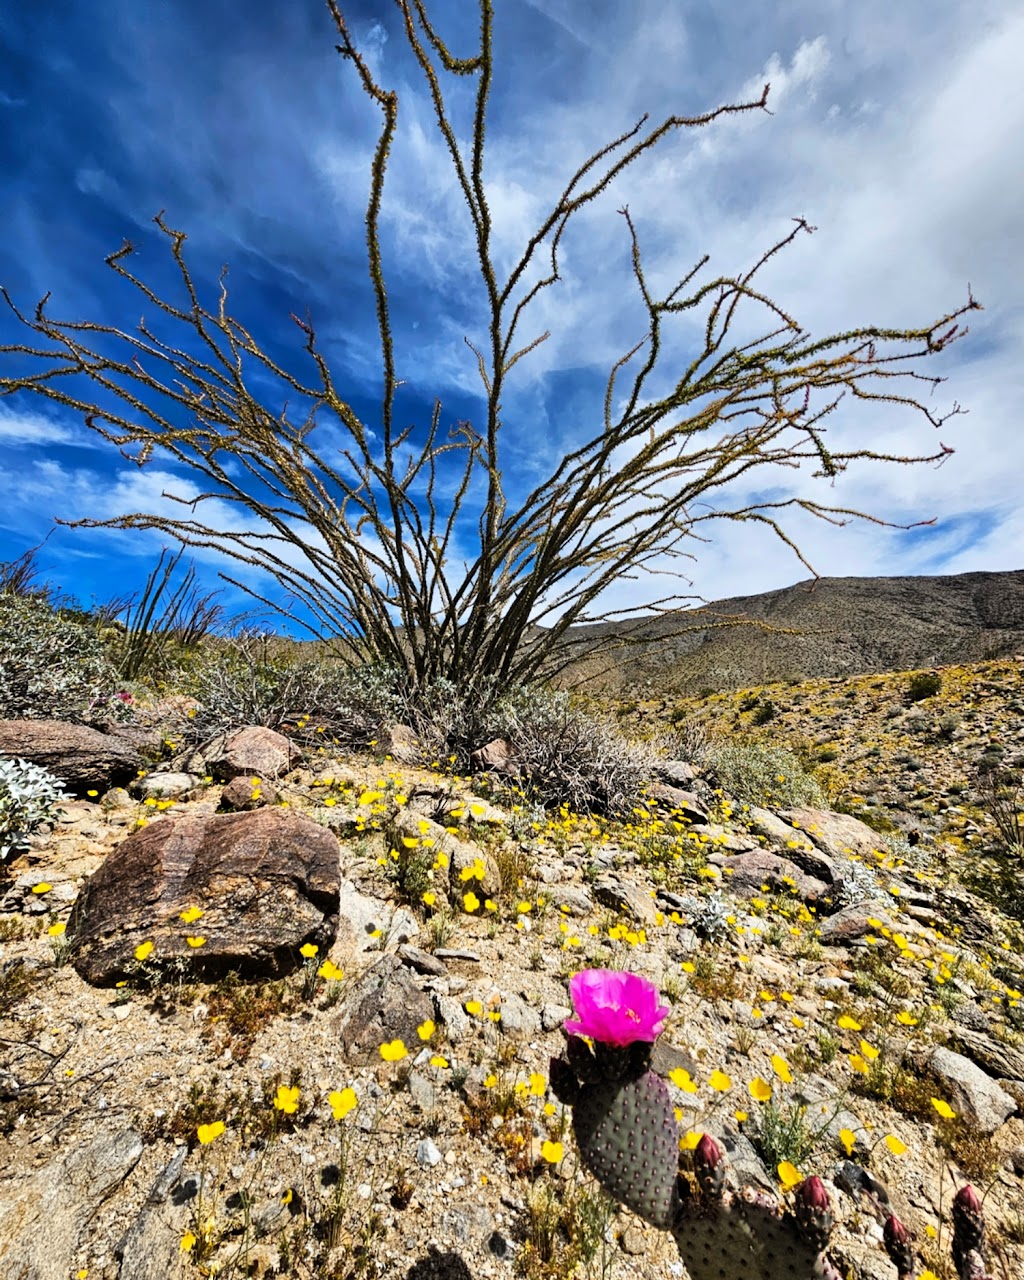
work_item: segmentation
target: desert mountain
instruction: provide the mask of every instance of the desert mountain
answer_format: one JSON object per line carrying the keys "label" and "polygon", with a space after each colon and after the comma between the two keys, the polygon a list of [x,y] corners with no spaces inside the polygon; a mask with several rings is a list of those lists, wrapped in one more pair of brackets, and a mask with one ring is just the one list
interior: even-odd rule
{"label": "desert mountain", "polygon": [[[842,677],[869,673],[976,662],[1024,651],[1024,570],[933,576],[851,577],[809,579],[780,590],[718,601],[708,605],[624,623],[605,623],[576,628],[569,634],[580,647],[580,657],[563,678],[611,692],[689,694],[806,677]],[[615,646],[607,654],[587,656],[588,650],[611,639]]]}

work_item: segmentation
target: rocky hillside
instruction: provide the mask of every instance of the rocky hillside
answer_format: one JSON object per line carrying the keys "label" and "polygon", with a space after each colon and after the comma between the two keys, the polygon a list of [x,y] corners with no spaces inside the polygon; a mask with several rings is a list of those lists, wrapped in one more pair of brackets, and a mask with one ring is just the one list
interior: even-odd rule
{"label": "rocky hillside", "polygon": [[[779,680],[831,677],[975,662],[1024,652],[1024,570],[921,577],[823,578],[755,596],[733,598],[643,621],[576,628],[571,634],[582,650],[580,659],[565,675],[566,682],[634,695],[687,694],[730,689]],[[611,640],[619,646],[600,658],[586,659],[587,644]]]}
{"label": "rocky hillside", "polygon": [[[768,798],[756,805],[724,791],[700,762],[651,760],[653,782],[624,820],[534,810],[511,794],[396,760],[304,750],[268,730],[245,731],[137,776],[125,789],[90,773],[84,729],[73,748],[81,793],[0,875],[0,1274],[26,1280],[179,1280],[199,1276],[433,1280],[649,1279],[682,1274],[672,1236],[608,1200],[581,1164],[562,1055],[571,974],[589,968],[629,971],[654,983],[668,1011],[651,1064],[670,1091],[694,1236],[713,1223],[711,1251],[689,1253],[692,1278],[792,1275],[793,1259],[829,1235],[830,1277],[896,1280],[881,1237],[891,1213],[907,1226],[885,1228],[895,1257],[913,1247],[934,1276],[952,1280],[946,1219],[955,1190],[970,1181],[983,1195],[990,1277],[1024,1276],[1024,941],[1019,924],[963,883],[974,854],[938,830],[916,844],[818,804]],[[837,706],[827,683],[771,713],[872,734],[867,703]],[[739,1213],[781,1242],[786,1270],[715,1262],[748,1248]],[[730,1173],[708,1179],[704,1132],[726,1153]],[[766,704],[763,690],[746,710],[721,703],[715,715],[749,717]],[[607,1173],[636,1157],[629,1126]],[[800,1210],[801,1229],[769,1207],[784,1201]],[[958,1207],[978,1227],[972,1192]],[[116,755],[93,741],[96,761]]]}
{"label": "rocky hillside", "polygon": [[[818,780],[831,804],[857,816],[881,832],[916,830],[961,852],[997,853],[1003,843],[991,814],[991,792],[985,771],[994,766],[1012,771],[1020,782],[1024,768],[1024,659],[1015,659],[859,676],[761,684],[703,696],[674,698],[620,698],[613,703],[620,724],[629,734],[674,738],[692,751],[708,744],[733,740],[771,742],[793,751]],[[978,878],[989,881],[1006,860],[998,857],[994,864],[979,861]]]}

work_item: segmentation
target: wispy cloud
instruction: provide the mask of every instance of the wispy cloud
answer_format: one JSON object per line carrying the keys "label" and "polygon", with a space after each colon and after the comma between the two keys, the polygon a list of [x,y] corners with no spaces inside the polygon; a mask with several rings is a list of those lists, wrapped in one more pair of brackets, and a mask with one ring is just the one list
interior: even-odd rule
{"label": "wispy cloud", "polygon": [[[787,494],[875,512],[901,524],[936,518],[934,529],[906,536],[873,524],[836,529],[798,513],[789,524],[819,573],[872,574],[1022,567],[1024,536],[1018,491],[1024,455],[1017,423],[1024,384],[1024,254],[1018,228],[1024,181],[1013,159],[1024,124],[1024,16],[1011,0],[815,3],[695,5],[534,0],[497,7],[495,72],[486,175],[495,262],[506,273],[585,157],[650,114],[650,123],[757,97],[770,80],[769,108],[675,133],[583,210],[562,244],[559,284],[540,295],[520,330],[524,342],[549,329],[552,337],[515,369],[502,405],[509,450],[504,479],[513,499],[533,486],[564,448],[596,431],[608,367],[644,333],[621,206],[630,206],[652,287],[667,291],[707,251],[706,279],[745,271],[802,216],[819,229],[772,259],[759,277],[762,288],[815,336],[868,324],[923,327],[966,301],[968,281],[986,310],[971,317],[971,337],[919,367],[950,380],[924,397],[941,414],[956,400],[971,410],[936,431],[907,408],[846,403],[829,421],[829,442],[900,454],[932,453],[940,440],[958,451],[941,467],[859,466],[827,488],[803,471],[756,475],[730,495],[735,506],[775,483]],[[0,254],[0,280],[27,309],[48,289],[54,314],[130,326],[153,309],[101,264],[126,235],[140,246],[134,266],[163,293],[181,289],[150,220],[159,209],[189,234],[187,250],[211,302],[218,267],[229,262],[232,308],[278,358],[296,365],[304,357],[288,312],[311,313],[342,390],[374,426],[380,349],[364,252],[368,165],[381,119],[340,57],[327,9],[315,0],[279,7],[257,0],[242,23],[228,0],[186,0],[171,19],[127,5],[110,12],[101,30],[83,14],[40,39],[41,16],[29,5],[6,17],[0,65],[0,197],[9,212]],[[351,26],[382,82],[400,94],[399,130],[387,176],[382,237],[406,421],[426,421],[435,395],[444,399],[443,422],[480,418],[477,361],[462,339],[483,340],[486,315],[469,221],[422,77],[404,42],[396,12],[358,0],[349,7]],[[43,537],[53,516],[112,515],[162,502],[157,485],[189,485],[170,471],[151,481],[62,410],[44,414],[23,397],[0,405],[0,466],[18,478],[0,522],[0,559]],[[773,589],[807,574],[789,550],[752,525],[720,524],[711,544],[694,544],[693,588],[709,598]],[[461,57],[473,52],[479,27],[473,5],[444,0],[431,6],[439,30]],[[662,390],[693,355],[705,314],[697,311],[668,327]],[[134,562],[132,535],[55,535],[53,548],[118,547]],[[663,589],[660,581],[619,584],[608,606],[638,603]],[[451,120],[467,139],[474,85],[455,84]],[[88,592],[102,574],[99,562],[69,559],[70,588]],[[764,332],[766,316],[751,305],[737,315],[736,341]],[[24,339],[11,316],[1,313],[0,343]],[[235,509],[214,512],[234,529]]]}

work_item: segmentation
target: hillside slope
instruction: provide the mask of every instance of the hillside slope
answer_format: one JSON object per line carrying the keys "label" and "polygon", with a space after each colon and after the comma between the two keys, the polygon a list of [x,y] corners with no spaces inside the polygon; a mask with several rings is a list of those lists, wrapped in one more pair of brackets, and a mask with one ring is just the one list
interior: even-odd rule
{"label": "hillside slope", "polygon": [[[924,577],[853,577],[810,579],[781,590],[722,600],[708,605],[629,623],[601,624],[576,628],[571,634],[581,645],[581,657],[564,676],[565,683],[582,683],[611,692],[692,694],[788,679],[834,677],[982,661],[1024,652],[1024,570]],[[617,647],[600,657],[586,657],[588,646],[610,640]]]}

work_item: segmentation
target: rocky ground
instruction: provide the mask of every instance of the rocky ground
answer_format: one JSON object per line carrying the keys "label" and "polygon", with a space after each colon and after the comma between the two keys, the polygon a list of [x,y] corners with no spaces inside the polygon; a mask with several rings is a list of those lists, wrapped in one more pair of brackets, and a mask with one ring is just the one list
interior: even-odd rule
{"label": "rocky ground", "polygon": [[[758,809],[717,793],[685,762],[666,765],[627,823],[531,811],[481,784],[383,758],[307,754],[274,776],[239,772],[232,783],[174,767],[66,804],[63,821],[5,869],[0,897],[0,1274],[26,1280],[152,1280],[200,1275],[317,1277],[557,1277],[648,1278],[685,1275],[670,1238],[607,1202],[580,1167],[565,1113],[549,1088],[549,1059],[562,1049],[569,975],[584,967],[628,969],[652,978],[673,1009],[656,1053],[676,1095],[683,1132],[719,1137],[740,1180],[784,1192],[793,1171],[825,1179],[838,1215],[831,1253],[841,1273],[859,1280],[896,1280],[879,1240],[886,1200],[913,1232],[925,1265],[950,1278],[945,1216],[955,1188],[970,1180],[984,1196],[992,1276],[1024,1276],[1024,973],[1020,924],[963,885],[973,859],[967,821],[985,838],[982,817],[951,801],[960,776],[933,768],[912,716],[941,708],[895,706],[887,676],[770,691],[775,734],[815,726],[818,751],[856,737],[838,762],[868,815],[885,811],[925,831],[921,843],[892,842],[851,815],[819,809]],[[242,933],[227,876],[200,906],[185,876],[175,889],[183,908],[156,930],[134,877],[155,829],[201,832],[216,821],[229,786],[238,847],[269,811],[338,843],[337,927],[294,933],[281,948]],[[972,705],[936,749],[998,736],[1003,746],[1020,738],[1020,724],[1007,709],[1017,665],[993,666],[963,688]],[[90,876],[107,865],[108,897],[124,890],[115,948],[103,952],[79,894]],[[922,759],[925,795],[908,795],[888,762],[900,750]],[[215,959],[238,947],[273,976],[217,976]],[[306,900],[277,887],[283,929],[303,922]],[[719,719],[757,713],[737,706],[712,705]]]}

